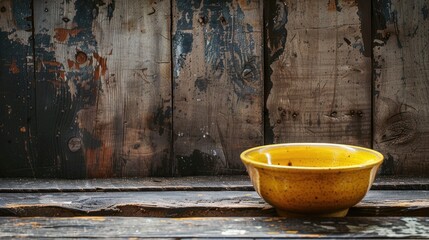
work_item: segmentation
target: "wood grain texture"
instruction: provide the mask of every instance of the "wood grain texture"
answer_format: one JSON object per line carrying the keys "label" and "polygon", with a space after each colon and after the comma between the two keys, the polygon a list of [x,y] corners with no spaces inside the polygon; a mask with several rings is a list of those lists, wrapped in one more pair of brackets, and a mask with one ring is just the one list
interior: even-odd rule
{"label": "wood grain texture", "polygon": [[169,238],[179,239],[188,238],[208,238],[223,239],[227,238],[240,239],[249,239],[261,238],[265,239],[288,238],[296,239],[300,238],[345,239],[403,239],[410,238],[414,239],[427,238],[429,230],[429,218],[412,218],[408,217],[398,218],[347,218],[325,219],[295,219],[262,217],[258,218],[185,218],[179,219],[157,218],[133,218],[111,217],[80,217],[78,218],[0,218],[0,238],[26,238],[30,239],[51,238],[88,238],[95,239],[102,238],[106,239]]}
{"label": "wood grain texture", "polygon": [[32,14],[31,1],[27,0],[20,1],[2,0],[0,2],[0,177],[13,176],[17,177],[24,176],[33,176],[42,166],[35,161],[35,155],[32,149],[34,142],[34,115],[35,105],[33,63]]}
{"label": "wood grain texture", "polygon": [[244,168],[239,157],[240,152],[247,148],[263,144],[262,111],[263,74],[262,69],[262,5],[260,0],[240,1],[236,0],[222,1],[184,1],[173,1],[173,46],[174,132],[174,151],[175,171],[176,175],[207,175],[244,173]]}
{"label": "wood grain texture", "polygon": [[374,59],[373,63],[374,71],[374,146],[385,155],[386,159],[381,170],[386,174],[419,176],[429,176],[429,87],[429,19],[428,15],[429,1],[422,0],[409,2],[390,0],[388,1],[375,1],[373,9],[375,17],[373,24],[374,33],[373,46]]}
{"label": "wood grain texture", "polygon": [[367,39],[368,35],[363,34],[364,23],[369,22],[366,12],[370,11],[370,5],[360,1],[313,1],[279,0],[277,1],[267,1],[264,8],[266,25],[265,42],[265,87],[266,101],[265,124],[265,143],[296,142],[327,142],[344,143],[371,147],[371,54]]}
{"label": "wood grain texture", "polygon": [[36,56],[38,140],[38,158],[49,163],[53,162],[57,169],[55,177],[75,178],[132,177],[136,176],[165,175],[170,174],[171,115],[170,12],[170,1],[127,1],[115,2],[115,0],[97,1],[72,0],[72,1],[34,1],[36,42],[35,46]]}
{"label": "wood grain texture", "polygon": [[[0,199],[0,216],[18,216],[22,217],[47,216],[55,217],[64,216],[129,216],[152,217],[219,217],[242,216],[276,216],[276,211],[254,191],[162,191],[158,192],[78,192],[56,193],[2,193]],[[429,216],[429,191],[384,191],[370,191],[360,203],[350,209],[348,216]]]}

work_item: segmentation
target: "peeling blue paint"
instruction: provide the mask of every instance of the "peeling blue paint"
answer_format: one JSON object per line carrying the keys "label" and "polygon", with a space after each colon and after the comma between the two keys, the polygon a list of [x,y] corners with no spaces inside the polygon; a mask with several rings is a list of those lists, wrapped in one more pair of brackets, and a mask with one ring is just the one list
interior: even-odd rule
{"label": "peeling blue paint", "polygon": [[[258,91],[257,82],[261,74],[254,56],[253,57],[256,46],[253,37],[253,28],[250,24],[244,24],[245,15],[239,4],[235,5],[232,0],[224,1],[190,1],[178,1],[177,8],[180,17],[177,23],[177,29],[173,41],[173,50],[174,54],[173,58],[175,62],[174,69],[174,77],[177,78],[186,61],[186,55],[192,50],[193,34],[184,31],[191,30],[195,27],[192,19],[196,15],[194,11],[198,11],[198,15],[203,19],[200,23],[205,30],[203,30],[205,47],[204,48],[205,60],[216,73],[217,77],[227,72],[234,87],[234,93],[241,99],[251,99]],[[243,70],[251,73],[243,77]]]}
{"label": "peeling blue paint", "polygon": [[190,33],[185,33],[181,31],[178,30],[174,36],[173,39],[173,58],[175,62],[174,67],[174,77],[178,77],[180,73],[180,71],[183,67],[185,63],[186,57],[192,50],[193,39],[193,35]]}
{"label": "peeling blue paint", "polygon": [[92,31],[92,25],[95,18],[97,18],[100,4],[97,0],[93,1],[77,0],[75,3],[76,14],[73,19],[73,21],[76,25],[77,28],[81,30],[75,37],[71,36],[68,41],[68,45],[78,45],[80,50],[88,54],[92,53],[93,49],[97,47],[97,43],[94,35]]}
{"label": "peeling blue paint", "polygon": [[24,30],[31,31],[32,26],[31,19],[31,12],[25,10],[30,9],[31,9],[31,1],[26,0],[24,1],[12,1],[13,6],[12,7],[12,12],[14,21],[16,22],[17,30]]}
{"label": "peeling blue paint", "polygon": [[177,29],[180,30],[192,30],[193,28],[193,13],[194,9],[196,9],[200,8],[202,1],[203,0],[182,0],[180,1],[176,1],[178,10],[181,15],[177,23]]}
{"label": "peeling blue paint", "polygon": [[[234,8],[230,7],[233,1],[223,1],[219,2],[208,2],[203,5],[201,11],[204,16],[210,16],[207,23],[209,31],[204,31],[205,53],[205,61],[212,66],[212,69],[216,69],[222,73],[227,71],[231,80],[234,85],[234,93],[241,99],[249,99],[258,92],[254,85],[249,83],[258,82],[260,74],[257,64],[253,56],[255,49],[255,42],[252,34],[246,34],[253,31],[253,27],[249,24],[243,24],[245,16],[243,11],[239,5]],[[251,73],[250,77],[243,78],[242,73],[245,69]],[[223,65],[226,59],[227,65]]]}

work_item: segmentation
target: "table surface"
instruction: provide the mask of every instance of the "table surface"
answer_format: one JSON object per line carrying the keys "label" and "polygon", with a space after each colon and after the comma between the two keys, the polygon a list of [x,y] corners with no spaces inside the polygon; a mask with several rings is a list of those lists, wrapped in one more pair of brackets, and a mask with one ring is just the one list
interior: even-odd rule
{"label": "table surface", "polygon": [[386,178],[378,181],[363,200],[351,209],[346,218],[318,218],[298,219],[277,217],[273,208],[262,200],[253,190],[247,177],[243,176],[227,177],[150,178],[142,179],[67,180],[39,179],[0,179],[0,238],[20,237],[33,238],[152,238],[182,239],[191,238],[370,238],[429,238],[429,186],[427,179],[390,179]]}

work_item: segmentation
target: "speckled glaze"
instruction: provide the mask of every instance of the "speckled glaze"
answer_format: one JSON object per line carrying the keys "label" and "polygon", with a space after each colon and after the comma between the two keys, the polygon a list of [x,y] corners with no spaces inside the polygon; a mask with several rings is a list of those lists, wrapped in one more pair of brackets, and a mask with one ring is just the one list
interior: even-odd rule
{"label": "speckled glaze", "polygon": [[295,143],[291,144],[279,144],[262,146],[246,150],[241,154],[241,158],[247,169],[255,189],[264,200],[275,207],[280,216],[309,216],[342,217],[346,215],[349,208],[361,201],[370,188],[373,182],[378,169],[383,160],[383,155],[371,149],[347,145],[320,143]]}

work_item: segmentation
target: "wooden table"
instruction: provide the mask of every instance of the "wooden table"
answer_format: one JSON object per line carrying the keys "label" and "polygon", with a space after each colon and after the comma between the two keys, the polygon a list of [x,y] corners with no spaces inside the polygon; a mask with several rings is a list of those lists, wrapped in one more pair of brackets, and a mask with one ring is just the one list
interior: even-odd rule
{"label": "wooden table", "polygon": [[429,238],[429,179],[403,179],[379,178],[364,200],[351,209],[346,218],[319,218],[297,219],[277,217],[273,208],[262,200],[253,189],[247,177],[243,176],[217,177],[155,178],[135,179],[75,180],[48,180],[4,179],[0,180],[0,237],[51,238],[170,238],[175,239],[198,238],[368,238]]}

